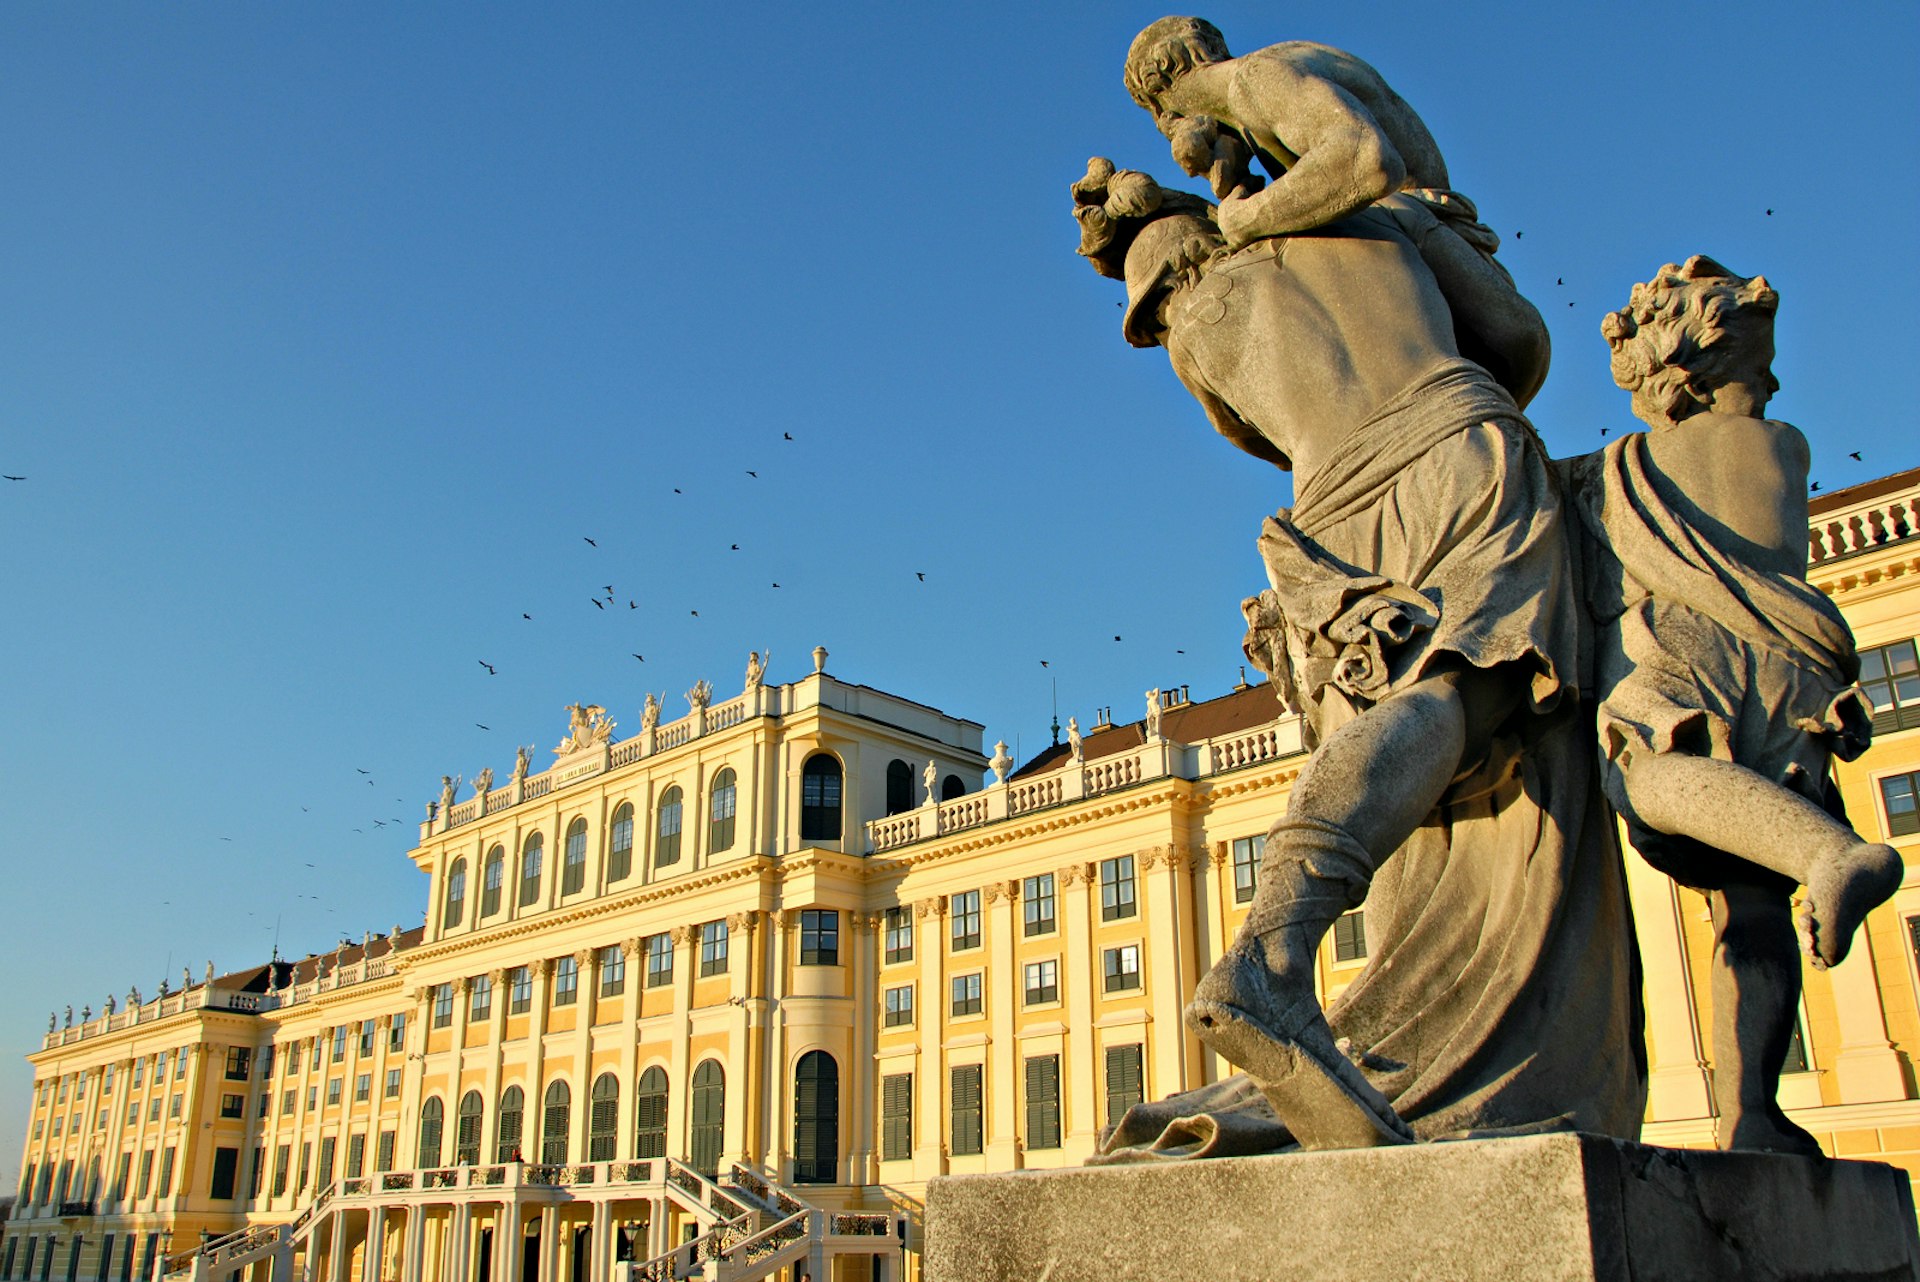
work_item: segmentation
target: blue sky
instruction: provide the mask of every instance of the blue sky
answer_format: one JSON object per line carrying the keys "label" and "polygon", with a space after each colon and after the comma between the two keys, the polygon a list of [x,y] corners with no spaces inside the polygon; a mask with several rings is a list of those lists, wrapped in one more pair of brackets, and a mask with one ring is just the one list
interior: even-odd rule
{"label": "blue sky", "polygon": [[[308,951],[421,916],[424,887],[403,852],[441,773],[507,772],[515,743],[557,743],[568,701],[603,702],[628,734],[645,690],[680,696],[700,676],[731,694],[750,646],[773,648],[772,680],[794,680],[824,642],[832,672],[970,716],[1029,755],[1045,744],[1055,677],[1061,713],[1134,715],[1144,688],[1183,682],[1211,697],[1237,677],[1240,596],[1260,584],[1252,537],[1288,482],[1218,439],[1157,354],[1124,346],[1117,289],[1078,261],[1066,187],[1096,152],[1174,180],[1164,144],[1119,84],[1121,57],[1158,5],[664,7],[17,5],[0,8],[0,474],[0,584],[0,861],[11,887],[0,996],[0,1181],[18,1170],[27,1070],[48,1011],[198,969]],[[1291,37],[1333,42],[1370,59],[1423,115],[1553,331],[1555,366],[1532,414],[1554,454],[1582,452],[1631,420],[1607,370],[1598,319],[1661,263],[1705,251],[1781,291],[1777,414],[1807,431],[1825,489],[1920,463],[1899,374],[1915,357],[1920,22],[1912,5],[1355,3],[1209,7],[1236,51]]]}

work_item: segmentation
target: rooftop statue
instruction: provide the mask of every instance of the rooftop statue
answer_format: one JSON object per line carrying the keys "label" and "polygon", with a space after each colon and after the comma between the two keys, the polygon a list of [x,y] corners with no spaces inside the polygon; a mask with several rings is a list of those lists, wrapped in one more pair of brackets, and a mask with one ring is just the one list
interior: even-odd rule
{"label": "rooftop statue", "polygon": [[512,777],[516,780],[524,780],[527,776],[530,766],[533,749],[531,745],[518,747]]}
{"label": "rooftop statue", "polygon": [[[1850,631],[1831,599],[1805,582],[1809,450],[1796,428],[1761,417],[1777,384],[1770,370],[1778,296],[1763,277],[1745,278],[1697,255],[1632,288],[1628,306],[1604,319],[1614,375],[1651,431],[1631,433],[1573,465],[1580,508],[1593,541],[1589,593],[1597,624],[1598,737],[1607,796],[1625,818],[1633,846],[1655,867],[1707,895],[1713,917],[1713,1081],[1720,1146],[1820,1155],[1819,1143],[1782,1113],[1774,1096],[1799,1007],[1802,949],[1816,970],[1840,963],[1866,913],[1899,889],[1904,865],[1893,848],[1862,841],[1847,823],[1830,773],[1830,758],[1853,759],[1869,744],[1872,707],[1857,683],[1859,665]],[[1796,886],[1807,886],[1798,947],[1789,899]]]}
{"label": "rooftop statue", "polygon": [[760,688],[763,682],[765,670],[771,656],[769,650],[764,657],[756,651],[750,651],[745,673],[744,690],[749,693]]}
{"label": "rooftop statue", "polygon": [[553,750],[556,758],[608,743],[615,725],[607,716],[603,706],[576,703],[568,706],[569,722],[568,736]]}
{"label": "rooftop statue", "polygon": [[483,796],[491,790],[493,785],[493,772],[490,766],[486,766],[474,777],[473,784],[476,795]]}
{"label": "rooftop statue", "polygon": [[[1255,899],[1242,929],[1194,992],[1185,1017],[1194,1034],[1248,1075],[1133,1111],[1108,1140],[1110,1158],[1372,1145],[1551,1124],[1637,1135],[1645,1080],[1622,870],[1578,704],[1581,615],[1560,491],[1522,406],[1543,381],[1549,354],[1544,324],[1492,257],[1497,241],[1446,183],[1445,162],[1418,117],[1363,61],[1328,47],[1296,42],[1233,60],[1210,24],[1169,18],[1143,32],[1128,55],[1127,86],[1180,146],[1182,122],[1204,117],[1226,180],[1238,141],[1275,174],[1262,192],[1237,182],[1218,208],[1096,158],[1073,190],[1084,256],[1126,284],[1125,338],[1162,349],[1217,429],[1243,450],[1294,475],[1294,505],[1265,520],[1258,543],[1271,587],[1246,607],[1257,624],[1247,649],[1303,713],[1316,747],[1267,839]],[[1337,916],[1366,903],[1370,964],[1325,1016],[1314,993],[1315,951]]]}

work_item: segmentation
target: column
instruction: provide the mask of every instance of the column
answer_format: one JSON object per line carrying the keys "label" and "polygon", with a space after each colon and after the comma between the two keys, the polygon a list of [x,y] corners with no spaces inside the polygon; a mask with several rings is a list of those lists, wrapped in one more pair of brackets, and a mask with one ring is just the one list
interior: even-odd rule
{"label": "column", "polygon": [[496,1242],[496,1277],[505,1282],[524,1282],[524,1260],[525,1234],[522,1207],[516,1199],[502,1204],[499,1221],[500,1227]]}
{"label": "column", "polygon": [[[1188,851],[1182,846],[1168,845],[1142,852],[1138,857],[1149,971],[1142,979],[1148,985],[1153,1021],[1153,1074],[1148,1083],[1148,1097],[1157,1099],[1197,1084],[1189,1079],[1189,1067],[1197,1057],[1198,1043],[1186,1031],[1183,1019],[1183,1004],[1197,982],[1191,951],[1191,900],[1187,890]],[[1091,1080],[1104,1071],[1089,1047],[1081,1075]]]}
{"label": "column", "polygon": [[480,1161],[484,1165],[497,1159],[497,1117],[500,1097],[504,1050],[506,1013],[510,1000],[507,968],[494,968],[487,975],[492,991],[492,1002],[489,1015],[489,1042],[485,1055],[484,1097],[480,1141]]}
{"label": "column", "polygon": [[594,1003],[597,999],[598,971],[594,950],[582,949],[573,954],[579,986],[576,997],[576,1025],[574,1033],[571,1076],[574,1083],[574,1103],[570,1117],[569,1154],[575,1163],[588,1161],[588,1135],[591,1111],[591,1063],[590,1048]]}
{"label": "column", "polygon": [[1678,885],[1636,856],[1628,854],[1625,863],[1627,885],[1643,974],[1643,995],[1650,1062],[1647,1119],[1654,1122],[1713,1117],[1710,1076],[1702,1051],[1700,1022],[1684,940],[1683,909]]}
{"label": "column", "polygon": [[[727,971],[730,1001],[734,1003],[729,1032],[728,1064],[750,1065],[753,1015],[749,1000],[753,962],[754,913],[736,913],[725,918],[728,935]],[[727,1109],[721,1164],[723,1171],[734,1163],[749,1162],[750,1125],[754,1099],[752,1075],[744,1074],[739,1087],[741,1106]]]}
{"label": "column", "polygon": [[1844,963],[1826,972],[1832,987],[1841,1044],[1833,1065],[1842,1104],[1894,1101],[1908,1098],[1898,1055],[1890,1043],[1869,932],[1864,923]]}
{"label": "column", "polygon": [[[1203,897],[1206,908],[1206,948],[1199,958],[1196,973],[1203,974],[1223,955],[1226,947],[1225,925],[1230,897],[1231,875],[1229,870],[1230,846],[1225,840],[1213,843],[1213,848],[1205,862],[1195,861],[1196,903]],[[1204,1083],[1216,1082],[1235,1071],[1214,1051],[1204,1046],[1201,1051],[1200,1081]]]}
{"label": "column", "polygon": [[850,913],[853,930],[852,974],[853,1014],[850,1061],[842,1075],[841,1099],[850,1122],[843,1177],[852,1184],[869,1184],[876,1178],[874,1156],[875,1102],[879,1089],[874,1055],[878,1007],[876,990],[878,965],[877,932],[882,918],[872,914]]}
{"label": "column", "polygon": [[[396,1169],[418,1168],[418,1120],[426,1054],[430,1030],[432,987],[421,986],[414,989],[406,1041],[401,1050],[404,1054],[402,1100],[399,1128],[400,1133],[396,1138]],[[413,1230],[410,1222],[418,1217],[410,1211],[409,1241]],[[406,1282],[418,1282],[417,1275]]]}
{"label": "column", "polygon": [[776,1179],[784,1182],[791,1175],[787,1168],[789,1137],[783,1104],[785,1052],[785,1023],[782,1002],[788,988],[789,948],[789,928],[795,919],[793,913],[774,909],[770,914],[770,992],[764,1051],[760,1064],[763,1108],[762,1123],[765,1130],[766,1141],[763,1151]]}
{"label": "column", "polygon": [[369,1209],[366,1243],[363,1253],[362,1282],[384,1282],[384,1239],[387,1210],[384,1206],[375,1205]]}
{"label": "column", "polygon": [[525,1090],[525,1109],[521,1150],[528,1163],[537,1163],[542,1160],[545,1135],[539,1130],[544,1123],[544,1095],[545,1091],[544,1036],[549,1005],[550,977],[553,963],[551,959],[541,958],[529,964],[529,972],[532,983],[531,1005],[529,1011],[527,1065],[528,1084]]}
{"label": "column", "polygon": [[559,1229],[557,1206],[547,1205],[540,1208],[540,1233],[537,1277],[535,1282],[557,1282],[558,1244]]}
{"label": "column", "polygon": [[[1093,1032],[1093,996],[1102,981],[1102,963],[1090,934],[1091,909],[1090,882],[1087,863],[1076,863],[1056,870],[1056,895],[1063,939],[1062,982],[1066,987],[1067,1026],[1073,1030],[1087,1030],[1090,1054],[1097,1054],[1097,1038]],[[1100,1127],[1096,1087],[1097,1070],[1061,1074],[1067,1127],[1063,1140],[1068,1155],[1084,1155],[1092,1150]]]}
{"label": "column", "polygon": [[611,1203],[601,1199],[593,1204],[593,1215],[589,1243],[591,1253],[588,1276],[590,1282],[609,1282],[610,1263],[614,1254],[611,1241],[612,1231]]}
{"label": "column", "polygon": [[331,1282],[348,1282],[348,1256],[346,1236],[346,1225],[347,1213],[342,1207],[332,1211],[327,1276]]}
{"label": "column", "polygon": [[945,1121],[940,1107],[946,1088],[941,1042],[946,1006],[942,928],[947,901],[937,896],[916,901],[912,908],[917,922],[915,1012],[919,1049],[915,1070],[914,1179],[923,1180],[945,1173],[947,1148],[942,1139]]}
{"label": "column", "polygon": [[644,981],[644,962],[639,938],[629,938],[619,943],[625,965],[625,990],[621,997],[620,1072],[622,1099],[617,1122],[616,1155],[625,1158],[633,1153],[635,1141],[635,1109],[639,1076],[638,1059],[638,1021]]}
{"label": "column", "polygon": [[408,1206],[404,1243],[404,1253],[401,1272],[402,1282],[423,1282],[426,1207],[424,1203],[415,1203]]}
{"label": "column", "polygon": [[696,963],[695,952],[689,943],[695,934],[688,926],[674,926],[670,932],[673,949],[674,983],[674,1028],[669,1065],[670,1091],[670,1114],[668,1123],[667,1152],[671,1154],[690,1154],[691,1079],[690,1046],[692,995]]}
{"label": "column", "polygon": [[464,1047],[466,1028],[470,1012],[472,983],[470,977],[463,976],[453,982],[453,1021],[451,1027],[451,1065],[445,1115],[446,1139],[443,1145],[443,1157],[450,1159],[452,1146],[457,1145],[457,1114],[462,1088],[465,1053]]}
{"label": "column", "polygon": [[[987,921],[988,972],[982,989],[988,1008],[990,1034],[985,1151],[989,1170],[1013,1170],[1021,1165],[1016,1083],[1020,1081],[1020,1050],[1013,1023],[1024,980],[1016,965],[1014,953],[1014,906],[1018,900],[1019,883],[993,882],[983,888]],[[1063,1080],[1073,1070],[1069,1059],[1061,1065]]]}

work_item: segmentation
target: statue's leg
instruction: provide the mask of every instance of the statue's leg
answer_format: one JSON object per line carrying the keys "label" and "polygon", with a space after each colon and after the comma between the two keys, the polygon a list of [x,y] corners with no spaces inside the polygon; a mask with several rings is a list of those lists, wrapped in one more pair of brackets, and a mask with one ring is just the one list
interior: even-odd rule
{"label": "statue's leg", "polygon": [[1517,700],[1505,675],[1458,666],[1443,670],[1367,710],[1327,737],[1294,784],[1288,813],[1268,834],[1256,897],[1233,944],[1197,986],[1185,1019],[1199,1039],[1257,1080],[1278,1114],[1306,1148],[1337,1148],[1408,1142],[1413,1133],[1335,1043],[1313,990],[1316,948],[1339,915],[1362,902],[1375,870],[1429,815],[1471,749],[1477,751]]}
{"label": "statue's leg", "polygon": [[1801,919],[1802,945],[1815,968],[1824,969],[1842,961],[1864,916],[1898,890],[1905,869],[1898,853],[1886,845],[1864,842],[1852,829],[1811,801],[1733,762],[1675,753],[1642,753],[1635,755],[1610,792],[1624,791],[1625,810],[1645,828],[1687,837],[1783,875],[1808,888]]}
{"label": "statue's leg", "polygon": [[1779,1077],[1792,1034],[1801,986],[1800,958],[1788,899],[1779,887],[1736,882],[1709,895],[1715,933],[1711,970],[1713,1007],[1713,1088],[1718,1116],[1716,1137],[1720,1148],[1821,1156],[1821,1149],[1812,1135],[1786,1118],[1776,1100]]}

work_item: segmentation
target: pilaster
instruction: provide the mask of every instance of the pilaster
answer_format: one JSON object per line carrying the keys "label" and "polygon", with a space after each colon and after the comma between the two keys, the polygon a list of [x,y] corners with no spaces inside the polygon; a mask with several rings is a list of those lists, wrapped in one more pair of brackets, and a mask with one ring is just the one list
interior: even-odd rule
{"label": "pilaster", "polygon": [[[942,1037],[946,1006],[942,928],[946,909],[944,897],[929,897],[912,904],[916,922],[915,1016],[919,1047],[916,1066],[913,1164],[914,1180],[923,1181],[947,1172],[948,1149],[941,1103],[946,1095]],[[989,1095],[994,1084],[987,1083]]]}
{"label": "pilaster", "polygon": [[[1101,958],[1091,942],[1091,903],[1089,870],[1086,863],[1073,863],[1057,869],[1055,875],[1063,945],[1062,976],[1069,1029],[1086,1030],[1091,1037],[1093,1026],[1093,995],[1102,981]],[[1062,1146],[1075,1154],[1092,1151],[1099,1128],[1096,1081],[1097,1071],[1091,1065],[1083,1071],[1062,1072],[1066,1129]],[[1068,965],[1078,965],[1078,973],[1065,974]]]}
{"label": "pilaster", "polygon": [[[1017,1114],[1018,1098],[1015,1086],[1020,1080],[1020,1048],[1015,1033],[1015,1015],[1023,992],[1024,976],[1015,962],[1014,906],[1018,900],[1018,882],[993,882],[983,888],[987,947],[990,959],[984,993],[991,1039],[987,1077],[993,1087],[985,1092],[987,1165],[990,1170],[1014,1170],[1021,1165],[1020,1131]],[[1071,1063],[1062,1063],[1062,1076],[1067,1074]]]}

